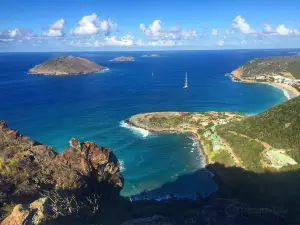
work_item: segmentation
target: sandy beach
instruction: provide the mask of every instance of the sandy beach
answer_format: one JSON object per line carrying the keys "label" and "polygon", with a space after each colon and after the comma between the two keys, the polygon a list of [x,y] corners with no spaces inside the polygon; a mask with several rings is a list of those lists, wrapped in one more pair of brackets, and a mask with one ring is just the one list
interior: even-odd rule
{"label": "sandy beach", "polygon": [[295,98],[296,97],[300,95],[300,92],[296,89],[295,88],[290,86],[286,84],[278,83],[274,83],[262,82],[265,84],[270,85],[277,88],[281,89],[284,93],[285,96],[289,99]]}
{"label": "sandy beach", "polygon": [[248,80],[241,78],[240,74],[240,70],[243,68],[239,68],[231,73],[232,76],[240,81],[240,82],[245,83],[260,83],[273,86],[274,87],[281,89],[286,97],[288,98],[286,99],[291,99],[296,97],[300,95],[300,93],[298,90],[291,86],[286,84],[280,83],[263,82],[259,82],[252,80]]}

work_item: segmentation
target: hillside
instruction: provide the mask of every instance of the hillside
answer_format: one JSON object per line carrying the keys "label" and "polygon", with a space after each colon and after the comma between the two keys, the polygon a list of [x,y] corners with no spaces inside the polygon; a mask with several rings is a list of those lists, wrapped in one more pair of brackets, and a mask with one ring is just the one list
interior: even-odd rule
{"label": "hillside", "polygon": [[[300,163],[300,97],[298,97],[278,105],[277,105],[266,111],[255,116],[249,117],[241,121],[235,121],[217,127],[218,134],[229,142],[240,157],[246,161],[251,161],[252,166],[256,165],[263,164],[261,161],[264,156],[260,155],[264,150],[273,149],[282,149],[297,162]],[[257,147],[253,147],[253,142],[254,144]]]}
{"label": "hillside", "polygon": [[30,68],[29,73],[35,74],[52,75],[68,75],[83,74],[92,73],[106,69],[106,67],[97,64],[84,58],[77,57],[71,56],[60,56],[49,59],[48,61],[47,61],[41,64],[37,65],[31,69]]}
{"label": "hillside", "polygon": [[300,56],[283,56],[279,57],[275,57],[257,58],[252,60],[248,62],[238,69],[235,71],[238,71],[240,77],[246,79],[257,76],[266,75],[279,75],[292,78],[300,79]]}

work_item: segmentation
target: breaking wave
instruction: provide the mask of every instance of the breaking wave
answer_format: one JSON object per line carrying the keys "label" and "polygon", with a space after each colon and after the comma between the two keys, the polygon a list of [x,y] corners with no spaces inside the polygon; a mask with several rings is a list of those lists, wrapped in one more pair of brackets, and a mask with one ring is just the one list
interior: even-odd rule
{"label": "breaking wave", "polygon": [[121,127],[129,129],[133,131],[133,133],[134,133],[145,138],[146,137],[150,135],[151,134],[148,130],[141,128],[135,127],[130,125],[124,121],[121,121],[120,124]]}

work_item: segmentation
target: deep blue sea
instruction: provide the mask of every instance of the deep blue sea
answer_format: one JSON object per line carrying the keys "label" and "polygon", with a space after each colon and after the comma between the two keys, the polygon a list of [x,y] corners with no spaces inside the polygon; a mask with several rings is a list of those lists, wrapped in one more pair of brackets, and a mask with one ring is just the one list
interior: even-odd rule
{"label": "deep blue sea", "polygon": [[[135,195],[147,190],[157,189],[156,195],[166,194],[160,186],[174,183],[182,175],[188,175],[204,167],[203,159],[189,135],[168,134],[159,135],[126,128],[122,122],[134,114],[155,111],[238,111],[253,114],[263,111],[274,105],[286,100],[282,91],[271,86],[260,84],[246,84],[234,82],[225,75],[249,60],[258,57],[282,55],[291,55],[288,50],[230,50],[226,51],[160,51],[161,57],[140,57],[150,52],[87,52],[65,53],[0,53],[0,119],[5,119],[9,126],[18,130],[25,135],[44,144],[51,145],[59,152],[68,147],[68,142],[73,136],[83,141],[93,141],[100,145],[112,148],[122,163],[125,185],[122,195]],[[31,75],[25,73],[33,66],[58,55],[73,55],[87,58],[109,68],[111,70],[88,75],[68,76],[53,76]],[[212,179],[212,174],[205,170],[201,170],[197,178],[171,186],[174,193],[189,194],[197,192],[203,196],[215,190],[216,186]],[[136,57],[135,62],[111,62],[112,58],[123,55]],[[189,76],[189,86],[187,90],[183,89],[184,79],[186,71]]]}

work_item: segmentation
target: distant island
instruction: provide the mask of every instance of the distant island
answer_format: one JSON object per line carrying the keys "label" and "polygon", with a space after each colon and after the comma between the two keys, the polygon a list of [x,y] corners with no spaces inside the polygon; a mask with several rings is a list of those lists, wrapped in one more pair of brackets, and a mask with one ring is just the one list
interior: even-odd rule
{"label": "distant island", "polygon": [[121,57],[117,57],[113,59],[111,60],[113,61],[133,61],[136,59],[134,57],[130,56],[119,56]]}
{"label": "distant island", "polygon": [[230,73],[236,81],[245,82],[249,83],[260,82],[273,85],[286,91],[289,92],[290,97],[295,97],[300,95],[300,56],[282,56],[278,57],[257,58],[250,61],[235,70]]}
{"label": "distant island", "polygon": [[161,55],[157,53],[152,53],[154,54],[146,54],[142,56],[144,57],[158,57]]}
{"label": "distant island", "polygon": [[97,64],[84,58],[71,56],[59,56],[50,59],[47,61],[41,64],[37,65],[28,71],[28,73],[33,74],[54,75],[72,75],[85,74],[92,73],[108,69],[105,67]]}

